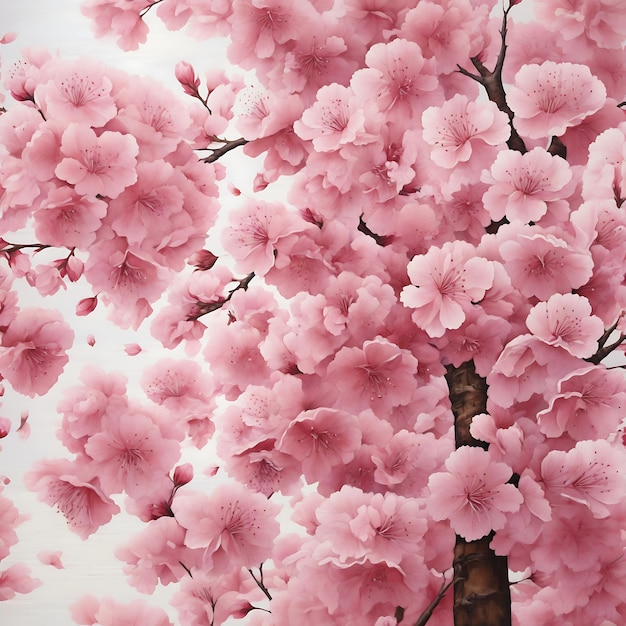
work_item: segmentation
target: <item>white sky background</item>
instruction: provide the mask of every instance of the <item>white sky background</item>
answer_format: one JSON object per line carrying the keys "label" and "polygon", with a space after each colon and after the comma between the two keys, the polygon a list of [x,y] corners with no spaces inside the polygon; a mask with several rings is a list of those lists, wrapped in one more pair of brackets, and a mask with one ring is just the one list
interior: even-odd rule
{"label": "white sky background", "polygon": [[[76,302],[87,294],[84,287],[74,287],[51,298],[41,299],[29,288],[19,289],[21,307],[38,306],[62,309],[76,334],[69,365],[57,385],[46,397],[33,400],[13,393],[8,384],[0,409],[0,415],[11,418],[16,429],[22,410],[29,410],[32,435],[24,441],[12,433],[0,443],[0,475],[10,476],[12,482],[5,488],[4,495],[12,499],[21,512],[32,517],[17,529],[20,541],[0,564],[0,571],[17,562],[26,562],[44,584],[33,592],[0,604],[0,623],[4,626],[63,626],[72,623],[66,607],[85,593],[127,601],[142,597],[166,610],[176,624],[176,612],[167,605],[167,599],[173,590],[171,585],[153,596],[143,596],[127,584],[119,563],[113,555],[113,549],[141,528],[143,524],[122,514],[84,542],[67,530],[61,515],[37,501],[36,496],[23,488],[22,477],[36,459],[71,457],[54,437],[60,421],[55,408],[63,389],[77,385],[79,372],[86,362],[98,363],[106,371],[122,371],[135,384],[146,365],[175,354],[165,350],[148,335],[149,319],[137,332],[120,330],[107,321],[102,304],[90,317],[78,318],[73,314]],[[168,32],[151,9],[146,20],[150,27],[148,42],[137,51],[125,52],[119,49],[112,38],[94,39],[89,22],[80,12],[81,0],[0,0],[0,35],[14,30],[19,34],[14,43],[0,47],[3,76],[25,47],[43,46],[65,58],[92,56],[109,65],[121,68],[130,73],[153,76],[167,86],[182,99],[186,98],[174,77],[174,65],[182,59],[191,62],[201,76],[212,66],[227,67],[224,44],[221,40],[199,42],[184,34]],[[59,570],[40,564],[36,556],[41,550],[62,550],[65,569]],[[238,165],[233,182],[245,191],[250,189],[254,171]],[[123,345],[135,342],[143,346],[143,352],[135,357],[127,357]],[[204,451],[197,455],[196,475],[212,462]],[[94,348],[87,345],[87,337],[92,334],[97,338]],[[193,484],[201,488],[202,477]],[[12,102],[8,98],[4,105],[10,107]],[[123,501],[116,499],[123,510]]]}

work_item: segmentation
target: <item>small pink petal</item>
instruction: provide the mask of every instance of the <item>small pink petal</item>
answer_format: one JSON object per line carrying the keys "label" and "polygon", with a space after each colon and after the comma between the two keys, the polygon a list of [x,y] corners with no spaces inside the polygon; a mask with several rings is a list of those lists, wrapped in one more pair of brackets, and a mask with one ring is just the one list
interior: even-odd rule
{"label": "small pink petal", "polygon": [[127,355],[131,356],[135,356],[140,353],[142,350],[141,345],[134,343],[130,344],[127,344],[123,347]]}
{"label": "small pink petal", "polygon": [[50,552],[52,551],[42,551],[37,554],[39,561],[45,565],[50,565],[58,569],[64,569],[64,566],[61,560],[62,551]]}
{"label": "small pink petal", "polygon": [[16,39],[17,35],[17,33],[13,32],[9,32],[4,34],[0,40],[0,44],[7,44],[12,42]]}
{"label": "small pink petal", "polygon": [[87,337],[87,341],[88,345],[93,347],[95,345],[96,341],[95,337],[92,335],[88,335]]}

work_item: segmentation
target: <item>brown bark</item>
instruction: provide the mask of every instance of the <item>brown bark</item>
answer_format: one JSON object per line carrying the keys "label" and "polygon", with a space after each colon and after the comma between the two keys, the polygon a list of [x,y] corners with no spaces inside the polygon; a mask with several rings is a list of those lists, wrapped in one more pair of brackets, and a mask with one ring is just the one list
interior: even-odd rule
{"label": "brown bark", "polygon": [[[468,542],[457,535],[454,559],[454,626],[511,626],[511,602],[508,575],[507,558],[498,556],[489,548],[491,535],[476,541]],[[449,394],[455,419],[455,439],[457,448],[463,445],[487,447],[485,443],[479,442],[472,437],[469,430],[473,416],[486,412],[487,386],[485,379],[476,374],[473,361],[469,361],[458,367],[448,366],[446,377],[449,388]]]}

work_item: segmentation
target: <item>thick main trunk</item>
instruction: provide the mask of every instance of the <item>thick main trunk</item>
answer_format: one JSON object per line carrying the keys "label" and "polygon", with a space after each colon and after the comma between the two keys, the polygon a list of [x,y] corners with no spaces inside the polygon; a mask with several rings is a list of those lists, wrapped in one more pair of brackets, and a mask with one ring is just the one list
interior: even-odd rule
{"label": "thick main trunk", "polygon": [[[511,603],[507,561],[506,557],[497,557],[489,547],[491,535],[476,541],[468,542],[458,535],[456,539],[454,566],[454,626],[511,626]],[[448,366],[446,376],[452,408],[455,418],[455,439],[457,448],[463,445],[487,447],[486,445],[472,438],[469,430],[473,416],[486,412],[487,386],[485,379],[476,374],[474,363],[470,360],[459,367]]]}

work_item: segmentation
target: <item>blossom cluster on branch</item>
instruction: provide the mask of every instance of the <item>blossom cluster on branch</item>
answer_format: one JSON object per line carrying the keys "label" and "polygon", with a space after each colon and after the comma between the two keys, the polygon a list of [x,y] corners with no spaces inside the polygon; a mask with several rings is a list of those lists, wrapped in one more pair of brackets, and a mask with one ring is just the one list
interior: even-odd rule
{"label": "blossom cluster on branch", "polygon": [[[114,35],[124,50],[145,42],[153,13],[171,30],[185,29],[200,40],[227,35],[229,62],[255,74],[253,82],[210,68],[204,81],[188,62],[175,68],[186,105],[154,82],[84,59],[70,61],[29,49],[3,82],[12,99],[0,119],[0,254],[0,374],[14,390],[30,397],[47,394],[62,373],[74,337],[70,321],[53,309],[19,307],[18,290],[29,284],[43,297],[82,280],[93,293],[77,303],[76,314],[87,317],[101,300],[112,323],[124,328],[148,327],[165,350],[185,346],[186,359],[164,357],[142,373],[143,400],[128,393],[126,376],[89,364],[59,402],[59,438],[69,458],[42,460],[27,474],[26,485],[63,514],[71,531],[86,539],[124,510],[146,523],[142,532],[114,549],[131,586],[148,595],[160,585],[178,585],[172,600],[182,626],[217,626],[235,616],[251,626],[452,624],[452,603],[448,590],[457,536],[468,542],[489,537],[491,549],[524,578],[511,589],[514,624],[622,624],[626,620],[625,377],[619,358],[626,335],[626,115],[621,107],[626,99],[626,8],[609,0],[535,1],[537,22],[516,22],[516,7],[485,1],[315,0],[90,0],[82,7],[98,35]],[[457,445],[446,370],[470,363],[487,384],[486,411],[475,416],[470,427],[476,446]],[[127,605],[91,595],[73,601],[70,614],[77,624],[155,624],[171,624],[165,613],[140,601]],[[230,211],[220,206],[219,189],[237,152],[260,159],[252,193]],[[7,498],[0,498],[0,560],[9,552],[20,516]],[[23,571],[0,574],[0,598],[29,590],[36,583],[12,583]],[[210,439],[220,460],[206,454],[204,468],[186,461],[189,448],[205,450]],[[193,486],[197,470],[216,474],[209,493]],[[287,180],[287,198],[271,197],[276,183]],[[290,507],[292,534],[277,522]]]}

